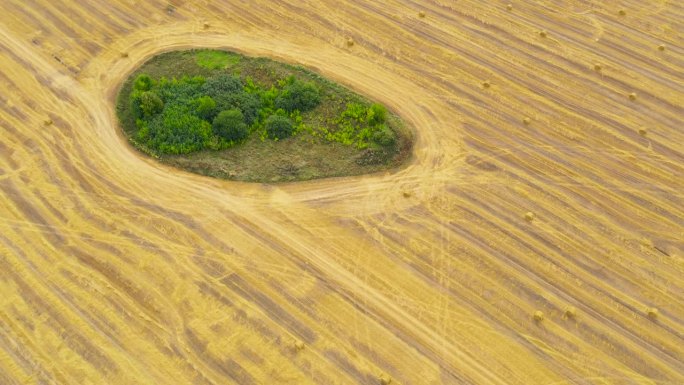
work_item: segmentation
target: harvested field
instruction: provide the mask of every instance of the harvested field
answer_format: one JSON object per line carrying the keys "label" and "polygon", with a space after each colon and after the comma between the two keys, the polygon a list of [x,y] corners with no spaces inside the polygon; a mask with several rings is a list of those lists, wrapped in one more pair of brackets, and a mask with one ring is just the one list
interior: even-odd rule
{"label": "harvested field", "polygon": [[[427,1],[345,2],[329,1],[91,1],[3,0],[0,20],[0,212],[0,384],[684,384],[684,98],[684,8],[678,2],[551,2]],[[114,107],[117,89],[130,72],[156,53],[197,46],[219,48],[301,64],[388,106],[417,130],[413,159],[406,168],[390,173],[279,185],[252,184],[222,181],[183,172],[138,155],[118,130]]]}

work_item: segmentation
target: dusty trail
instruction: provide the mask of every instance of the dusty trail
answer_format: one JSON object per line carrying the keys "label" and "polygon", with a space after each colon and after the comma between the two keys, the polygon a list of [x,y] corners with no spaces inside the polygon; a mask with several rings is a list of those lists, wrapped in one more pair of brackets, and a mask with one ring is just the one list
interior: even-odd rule
{"label": "dusty trail", "polygon": [[[561,384],[684,383],[684,164],[683,7],[668,1],[649,8],[640,3],[520,2],[508,11],[505,4],[467,0],[453,4],[428,1],[349,2],[307,1],[179,1],[171,11],[167,2],[64,2],[5,0],[0,20],[0,83],[7,92],[0,96],[0,340],[0,383],[21,384],[190,384],[377,384],[382,373],[397,384]],[[195,46],[226,48],[302,64],[390,106],[415,127],[417,142],[408,166],[390,173],[272,186],[212,180],[159,165],[131,150],[117,128],[112,104],[119,85],[135,67],[158,52]],[[536,309],[545,312],[542,323],[531,319]],[[578,309],[574,318],[564,314],[568,305]],[[649,319],[647,309],[656,307],[659,316]],[[537,214],[533,221],[523,219],[527,211]]]}

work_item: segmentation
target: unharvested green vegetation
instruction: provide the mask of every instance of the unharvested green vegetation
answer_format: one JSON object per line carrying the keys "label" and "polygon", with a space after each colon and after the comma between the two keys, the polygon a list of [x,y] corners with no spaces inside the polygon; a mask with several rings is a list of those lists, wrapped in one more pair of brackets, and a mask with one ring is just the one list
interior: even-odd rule
{"label": "unharvested green vegetation", "polygon": [[117,102],[117,112],[125,133],[135,147],[165,163],[205,175],[238,180],[267,182],[288,181],[370,173],[399,166],[409,156],[411,143],[410,132],[396,115],[392,114],[382,105],[371,101],[302,67],[293,66],[263,58],[253,58],[226,51],[206,50],[168,52],[151,59],[131,75],[121,89]]}

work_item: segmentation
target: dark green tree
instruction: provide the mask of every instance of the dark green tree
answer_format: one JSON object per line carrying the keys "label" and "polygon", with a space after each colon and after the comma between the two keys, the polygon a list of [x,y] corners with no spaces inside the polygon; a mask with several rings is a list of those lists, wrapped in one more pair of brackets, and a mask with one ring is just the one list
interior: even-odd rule
{"label": "dark green tree", "polygon": [[212,128],[214,134],[230,142],[238,142],[246,138],[249,132],[242,113],[239,109],[232,109],[230,110],[225,110],[220,112],[213,121]]}
{"label": "dark green tree", "polygon": [[201,86],[201,93],[207,95],[215,99],[220,96],[230,94],[238,93],[243,91],[243,82],[239,77],[222,74],[222,75],[211,77]]}
{"label": "dark green tree", "polygon": [[240,91],[241,92],[222,94],[215,98],[218,111],[233,109],[239,109],[243,114],[245,121],[248,126],[252,125],[258,116],[258,113],[262,105],[259,95]]}
{"label": "dark green tree", "polygon": [[382,146],[388,147],[394,145],[396,140],[396,136],[394,132],[388,127],[384,124],[377,125],[377,129],[372,135],[372,141]]}
{"label": "dark green tree", "polygon": [[201,90],[206,80],[205,78],[200,76],[192,77],[185,76],[179,79],[176,78],[170,79],[163,77],[157,82],[154,89],[166,104],[187,104],[196,98],[202,96]]}
{"label": "dark green tree", "polygon": [[367,115],[367,121],[369,125],[373,126],[385,123],[387,116],[387,112],[386,108],[382,105],[375,102],[368,110]]}
{"label": "dark green tree", "polygon": [[166,108],[163,113],[158,115],[149,122],[148,128],[146,145],[152,149],[160,153],[175,154],[185,154],[205,148],[212,134],[212,129],[211,124],[189,113],[188,109],[181,106],[173,105]]}
{"label": "dark green tree", "polygon": [[294,131],[294,127],[290,119],[284,116],[278,115],[272,115],[266,119],[265,124],[266,131],[269,137],[273,139],[283,139],[288,137],[292,135]]}
{"label": "dark green tree", "polygon": [[130,96],[130,104],[133,116],[136,120],[141,119],[145,116],[141,108],[141,98],[144,91],[134,90]]}
{"label": "dark green tree", "polygon": [[275,107],[290,112],[297,110],[301,112],[309,111],[317,106],[320,102],[320,92],[314,83],[306,83],[290,78],[280,94],[275,100]]}

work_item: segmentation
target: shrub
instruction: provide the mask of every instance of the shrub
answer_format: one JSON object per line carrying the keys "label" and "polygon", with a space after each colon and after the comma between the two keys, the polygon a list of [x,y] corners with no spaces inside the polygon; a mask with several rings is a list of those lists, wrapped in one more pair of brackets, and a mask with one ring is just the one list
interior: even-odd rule
{"label": "shrub", "polygon": [[189,113],[186,108],[179,106],[170,106],[164,110],[164,112],[156,117],[149,123],[147,135],[148,139],[146,145],[151,148],[161,153],[174,154],[183,154],[204,149],[209,140],[212,132],[211,124]]}
{"label": "shrub", "polygon": [[266,131],[269,137],[273,139],[283,139],[291,136],[294,130],[294,127],[291,121],[287,117],[279,115],[271,115],[265,122]]}
{"label": "shrub", "polygon": [[209,96],[203,96],[193,100],[192,104],[194,111],[195,115],[205,120],[210,121],[215,117],[216,107],[216,102]]}
{"label": "shrub", "polygon": [[243,89],[243,84],[240,77],[223,74],[218,76],[207,79],[201,88],[201,93],[209,96],[215,99],[223,95],[241,92]]}
{"label": "shrub", "polygon": [[368,124],[373,126],[385,123],[387,115],[387,110],[383,105],[375,103],[368,109],[367,114],[367,120]]}
{"label": "shrub", "polygon": [[149,139],[149,127],[146,121],[140,120],[142,119],[137,119],[136,122],[136,126],[138,129],[138,131],[136,135],[136,139],[140,142],[145,143],[147,143]]}
{"label": "shrub", "polygon": [[387,147],[394,145],[396,138],[395,133],[388,127],[384,124],[377,126],[377,130],[373,133],[372,138],[373,142],[377,143],[379,145]]}
{"label": "shrub", "polygon": [[155,115],[163,110],[164,104],[160,97],[154,92],[150,91],[146,91],[141,94],[139,100],[140,106],[140,110],[144,116],[149,117]]}
{"label": "shrub", "polygon": [[141,74],[135,79],[134,84],[134,90],[144,91],[148,91],[153,87],[154,83],[150,76],[146,74]]}
{"label": "shrub", "polygon": [[142,119],[144,115],[140,105],[141,103],[141,99],[143,91],[138,90],[134,90],[130,96],[130,104],[133,116],[136,119]]}
{"label": "shrub", "polygon": [[320,103],[320,93],[317,87],[312,83],[306,83],[290,78],[288,78],[287,83],[278,97],[276,98],[275,103],[276,108],[281,108],[289,112],[296,110],[303,112],[313,109]]}
{"label": "shrub", "polygon": [[233,109],[239,109],[243,114],[246,123],[251,126],[258,116],[258,112],[262,105],[259,95],[255,94],[251,94],[244,92],[237,92],[239,93],[227,94],[223,94],[215,98],[217,110],[219,111]]}
{"label": "shrub", "polygon": [[164,102],[167,104],[185,104],[198,97],[201,93],[200,91],[207,80],[201,76],[191,77],[185,76],[179,79],[169,79],[162,77],[155,88]]}
{"label": "shrub", "polygon": [[247,126],[244,121],[243,115],[240,110],[236,109],[221,111],[213,121],[212,127],[214,134],[230,142],[237,142],[246,138],[249,132]]}

